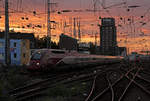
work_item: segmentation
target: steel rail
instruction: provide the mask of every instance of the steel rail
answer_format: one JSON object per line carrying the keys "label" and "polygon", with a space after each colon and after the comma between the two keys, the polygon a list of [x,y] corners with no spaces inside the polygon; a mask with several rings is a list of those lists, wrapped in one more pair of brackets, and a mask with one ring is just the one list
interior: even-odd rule
{"label": "steel rail", "polygon": [[133,82],[135,78],[138,74],[140,70],[140,68],[137,69],[139,70],[137,70],[135,75],[133,77],[129,83],[120,97],[118,101],[121,101],[128,89]]}
{"label": "steel rail", "polygon": [[[135,69],[137,68],[131,68],[128,72],[120,77],[116,82],[112,84],[112,87],[116,85],[119,81],[121,81],[124,76],[128,74],[130,74],[128,73]],[[92,101],[95,101],[97,99],[110,89],[110,87],[108,87],[105,89],[94,98],[93,99]]]}

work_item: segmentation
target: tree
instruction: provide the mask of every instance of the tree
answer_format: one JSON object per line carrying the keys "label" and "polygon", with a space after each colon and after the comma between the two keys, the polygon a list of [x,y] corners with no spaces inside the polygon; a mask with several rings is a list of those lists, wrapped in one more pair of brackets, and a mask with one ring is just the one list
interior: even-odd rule
{"label": "tree", "polygon": [[[35,39],[35,47],[36,49],[47,48],[47,36],[45,36],[41,38],[37,37]],[[54,49],[59,49],[59,47],[57,43],[52,41],[51,42],[51,48]]]}

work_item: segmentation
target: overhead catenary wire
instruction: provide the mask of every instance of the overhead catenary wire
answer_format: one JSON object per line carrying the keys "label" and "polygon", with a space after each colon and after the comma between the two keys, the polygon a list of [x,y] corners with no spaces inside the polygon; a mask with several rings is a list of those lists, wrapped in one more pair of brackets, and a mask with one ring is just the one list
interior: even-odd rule
{"label": "overhead catenary wire", "polygon": [[[27,0],[28,4],[27,4],[25,0],[14,0],[15,1],[21,2],[22,1],[22,5],[21,3],[18,3],[17,7],[18,9],[19,10],[15,9],[16,2],[13,3],[11,0],[11,2],[13,5],[13,7],[9,9],[11,14],[11,16],[13,16],[19,13],[21,13],[23,15],[24,19],[26,15],[30,15],[27,17],[30,19],[37,19],[37,20],[35,21],[32,20],[33,25],[35,25],[36,27],[37,24],[38,23],[43,23],[43,22],[39,17],[48,15],[44,11],[43,9],[39,10],[40,9],[36,7],[38,6],[34,6],[35,3],[35,5],[37,4],[37,0],[36,2],[35,0],[33,5],[33,0]],[[141,31],[137,32],[138,28],[141,30],[143,27],[147,27],[149,24],[149,20],[145,20],[147,19],[149,12],[150,8],[149,8],[144,11],[144,14],[141,14],[138,19],[144,22],[140,24],[135,15],[135,21],[130,24],[127,20],[127,18],[121,17],[126,20],[124,20],[125,24],[122,24],[122,28],[121,26],[119,30],[122,30],[119,32],[125,32],[125,30],[129,30],[129,27],[132,23],[132,27],[133,29],[129,32],[128,33],[127,35],[130,37],[130,33],[136,33],[136,35],[141,34]],[[115,8],[115,7],[110,8],[106,10],[103,9],[101,8],[103,7],[98,6],[97,8],[96,6],[94,11],[99,13],[100,12],[104,12],[111,17],[116,17],[112,14],[111,10]],[[132,4],[129,8],[129,5],[128,4],[124,4],[119,6],[120,8],[120,6],[122,7],[126,6],[125,8],[126,12],[124,13],[132,16],[132,12],[134,12],[130,9],[134,9],[135,12],[136,10],[136,8],[131,8]],[[86,13],[86,9],[83,9],[81,6],[81,9],[77,10],[78,9],[72,10],[71,14],[72,13]],[[58,9],[53,13],[56,14],[57,14],[59,10],[60,11],[62,12],[62,13],[66,13],[68,12],[63,12],[62,11],[66,10],[65,9],[61,9],[61,7],[58,8],[60,9]],[[22,23],[23,21],[25,25],[22,25],[26,27],[26,22],[28,21],[24,20],[20,20]],[[33,11],[37,12],[36,13],[36,16],[34,16]],[[107,5],[105,4],[102,5],[104,6],[105,5],[104,9],[105,8],[106,9]],[[98,4],[100,0],[94,0],[92,1],[97,1]],[[17,22],[13,21],[12,22],[14,23],[10,25],[12,25],[16,23]],[[94,13],[93,12],[93,11],[92,10],[88,12]],[[89,9],[94,9],[92,8],[87,8]],[[5,1],[3,0],[0,2]],[[41,1],[43,2],[46,0]],[[44,32],[43,30],[42,35]],[[125,2],[125,0],[122,1]],[[146,22],[147,21],[148,21],[148,23]],[[43,24],[41,25],[44,26]],[[36,28],[35,26],[35,28],[34,31]],[[101,1],[100,3],[102,3]],[[36,24],[36,22],[37,21],[37,23]],[[87,21],[86,22],[87,24]]]}

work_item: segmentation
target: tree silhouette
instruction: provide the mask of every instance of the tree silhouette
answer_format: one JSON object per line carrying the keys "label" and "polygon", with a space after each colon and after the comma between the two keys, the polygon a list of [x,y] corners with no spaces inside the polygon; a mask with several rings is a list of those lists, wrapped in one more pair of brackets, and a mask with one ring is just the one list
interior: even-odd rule
{"label": "tree silhouette", "polygon": [[[47,48],[47,38],[49,37],[45,36],[41,38],[39,38],[39,36],[35,38],[35,47],[36,49]],[[57,43],[52,41],[51,42],[51,48],[54,49],[59,49],[59,47]]]}

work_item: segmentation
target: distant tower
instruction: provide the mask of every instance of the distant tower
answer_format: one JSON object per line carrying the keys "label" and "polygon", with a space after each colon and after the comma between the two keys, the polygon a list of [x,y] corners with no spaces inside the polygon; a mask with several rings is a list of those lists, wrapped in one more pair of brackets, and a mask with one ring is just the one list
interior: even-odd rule
{"label": "distant tower", "polygon": [[101,54],[106,55],[114,55],[116,54],[117,42],[116,28],[115,23],[115,19],[113,18],[102,18],[102,22],[101,20],[102,23],[100,27],[100,48]]}
{"label": "distant tower", "polygon": [[95,47],[97,47],[97,35],[98,33],[96,31],[95,36]]}
{"label": "distant tower", "polygon": [[81,29],[80,22],[80,18],[78,18],[77,26],[78,28],[78,38],[80,42],[81,40]]}
{"label": "distant tower", "polygon": [[74,33],[74,38],[76,39],[77,38],[76,33],[76,18],[74,18],[74,29],[73,27]]}
{"label": "distant tower", "polygon": [[69,18],[69,23],[70,27],[69,30],[71,38],[72,36],[72,17]]}

